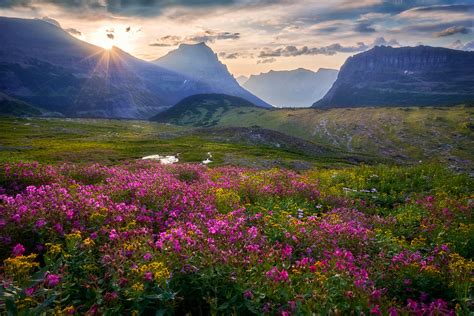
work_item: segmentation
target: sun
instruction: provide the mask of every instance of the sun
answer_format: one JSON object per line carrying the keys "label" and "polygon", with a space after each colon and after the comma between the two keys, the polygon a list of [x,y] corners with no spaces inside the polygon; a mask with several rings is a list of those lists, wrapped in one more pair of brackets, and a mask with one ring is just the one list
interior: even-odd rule
{"label": "sun", "polygon": [[131,29],[125,25],[109,25],[107,26],[103,26],[97,29],[92,33],[88,36],[87,41],[93,44],[101,47],[107,50],[111,50],[113,47],[117,47],[127,52],[133,51],[135,41],[134,32],[129,30]]}
{"label": "sun", "polygon": [[114,41],[109,39],[106,39],[100,46],[105,49],[108,50],[112,49],[114,45]]}

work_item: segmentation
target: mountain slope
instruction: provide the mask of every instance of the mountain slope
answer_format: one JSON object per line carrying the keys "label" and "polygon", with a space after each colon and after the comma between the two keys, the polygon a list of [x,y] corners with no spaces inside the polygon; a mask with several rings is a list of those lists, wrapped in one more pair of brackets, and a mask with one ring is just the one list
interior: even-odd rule
{"label": "mountain slope", "polygon": [[347,107],[370,106],[405,106],[452,105],[474,101],[474,52],[461,51],[443,48],[425,46],[396,48],[381,46],[349,58],[342,67],[335,83],[323,99],[315,103],[314,107]]}
{"label": "mountain slope", "polygon": [[0,92],[0,115],[17,116],[39,116],[43,114],[42,110],[18,99],[12,98]]}
{"label": "mountain slope", "polygon": [[129,118],[147,118],[171,106],[181,99],[187,96],[208,91],[207,85],[133,57],[117,48],[106,50],[79,40],[73,37],[59,27],[41,20],[0,17],[0,24],[0,79],[0,92],[50,111],[57,111],[69,116]]}
{"label": "mountain slope", "polygon": [[261,98],[277,107],[310,107],[314,101],[323,97],[333,84],[337,77],[338,71],[330,69],[320,69],[316,72],[300,68],[295,70],[285,71],[271,71],[267,73],[263,73],[258,75],[252,75],[243,85],[243,87]]}
{"label": "mountain slope", "polygon": [[166,55],[152,62],[161,67],[204,83],[210,87],[211,91],[205,93],[218,93],[241,97],[258,106],[268,108],[273,107],[241,87],[234,77],[230,74],[226,66],[219,61],[216,54],[208,46],[203,43],[197,44],[181,44],[178,49],[171,51]]}
{"label": "mountain slope", "polygon": [[211,118],[225,114],[228,110],[243,108],[257,108],[257,106],[242,98],[238,97],[221,94],[201,94],[188,97],[182,100],[171,108],[154,116],[151,120],[179,125],[202,126],[212,126],[216,124]]}
{"label": "mountain slope", "polygon": [[340,151],[369,155],[383,159],[392,159],[400,163],[417,163],[421,161],[443,162],[447,166],[474,171],[474,107],[462,106],[453,107],[417,107],[403,108],[399,107],[355,108],[339,108],[319,110],[313,108],[299,109],[279,109],[267,110],[256,107],[230,107],[225,111],[215,111],[196,114],[189,113],[185,120],[179,121],[180,125],[209,126],[210,121],[215,128],[239,127],[268,129],[313,142],[317,144],[330,146]]}
{"label": "mountain slope", "polygon": [[243,86],[244,85],[247,80],[248,82],[249,77],[247,77],[243,75],[239,76],[236,78],[236,82],[237,81],[239,85]]}

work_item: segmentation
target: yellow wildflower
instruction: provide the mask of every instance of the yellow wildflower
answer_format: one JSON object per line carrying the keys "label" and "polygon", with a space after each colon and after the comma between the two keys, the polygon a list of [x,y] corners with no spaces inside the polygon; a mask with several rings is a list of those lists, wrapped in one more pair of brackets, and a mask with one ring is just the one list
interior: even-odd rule
{"label": "yellow wildflower", "polygon": [[53,256],[58,254],[61,253],[62,249],[61,244],[57,244],[47,243],[45,244],[48,249],[47,253],[50,255],[54,255]]}
{"label": "yellow wildflower", "polygon": [[34,261],[38,255],[34,254],[31,254],[27,256],[23,256],[23,255],[11,258],[8,258],[4,260],[5,273],[13,278],[18,281],[24,280],[34,269],[34,268],[39,267],[39,263]]}
{"label": "yellow wildflower", "polygon": [[95,245],[95,242],[90,238],[86,238],[83,242],[83,243],[86,247],[90,247]]}
{"label": "yellow wildflower", "polygon": [[144,291],[144,285],[141,283],[136,283],[132,285],[132,289],[134,292],[138,292],[139,293]]}
{"label": "yellow wildflower", "polygon": [[165,280],[170,277],[170,273],[166,266],[161,262],[155,261],[148,264],[146,264],[142,265],[139,269],[140,273],[143,274],[147,272],[151,272],[153,275],[154,279],[156,282],[160,282]]}
{"label": "yellow wildflower", "polygon": [[74,241],[81,240],[82,238],[81,233],[79,231],[75,231],[75,232],[69,234],[65,234],[67,235],[65,236],[67,241]]}

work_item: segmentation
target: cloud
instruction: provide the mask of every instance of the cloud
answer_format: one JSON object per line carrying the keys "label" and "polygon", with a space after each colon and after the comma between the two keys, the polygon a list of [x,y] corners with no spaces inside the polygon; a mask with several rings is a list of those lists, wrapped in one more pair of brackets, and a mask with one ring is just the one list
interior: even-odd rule
{"label": "cloud", "polygon": [[179,45],[182,41],[183,39],[181,36],[167,35],[156,39],[156,41],[154,42],[149,44],[149,46],[160,47],[166,47],[175,46]]}
{"label": "cloud", "polygon": [[[125,0],[0,0],[0,8],[20,8],[37,9],[46,4],[53,5],[57,7],[66,9],[70,11],[75,11],[78,13],[82,13],[86,11],[99,13],[109,13],[113,15],[128,16],[135,16],[148,17],[160,15],[164,9],[171,7],[192,7],[197,8],[201,7],[205,8],[211,7],[228,6],[237,4],[241,1],[235,0],[139,0],[135,1]],[[265,4],[279,1],[261,0],[256,2]]]}
{"label": "cloud", "polygon": [[235,40],[240,38],[240,33],[232,32],[216,32],[211,30],[207,30],[202,33],[186,37],[185,40],[187,42],[194,42],[198,43],[201,42],[208,43],[212,43],[218,40]]}
{"label": "cloud", "polygon": [[434,33],[434,36],[437,37],[444,37],[453,35],[458,34],[466,34],[470,32],[470,30],[465,27],[461,26],[451,26],[453,27],[449,27],[439,32]]}
{"label": "cloud", "polygon": [[160,47],[165,47],[176,46],[183,43],[213,43],[220,40],[236,40],[240,38],[240,33],[232,32],[221,32],[210,30],[206,30],[206,31],[188,36],[183,37],[174,35],[167,35],[157,39],[156,42],[150,43],[149,46]]}
{"label": "cloud", "polygon": [[276,62],[276,59],[272,57],[273,58],[267,58],[260,60],[257,61],[257,64],[264,64]]}
{"label": "cloud", "polygon": [[415,15],[422,12],[458,12],[462,13],[474,10],[474,5],[472,4],[446,4],[444,5],[439,5],[425,6],[417,7],[404,11],[401,15],[407,16],[408,15]]}
{"label": "cloud", "polygon": [[219,55],[219,57],[226,59],[236,59],[242,56],[240,54],[236,52],[232,53],[220,52]]}
{"label": "cloud", "polygon": [[267,48],[261,51],[258,56],[260,58],[283,57],[292,57],[306,55],[326,55],[330,56],[339,53],[352,53],[361,52],[369,49],[375,46],[387,45],[390,46],[400,46],[400,44],[394,39],[387,41],[382,37],[378,37],[380,38],[376,38],[372,44],[368,45],[362,42],[360,42],[353,46],[345,46],[338,43],[332,44],[327,46],[319,47],[312,47],[312,48],[305,46],[299,48],[295,46],[287,46],[275,49],[269,49]]}
{"label": "cloud", "polygon": [[388,46],[397,47],[401,46],[399,42],[395,39],[391,39],[388,41],[386,41],[384,37],[379,37],[375,39],[371,46],[373,47],[376,46]]}
{"label": "cloud", "polygon": [[[61,28],[61,27],[60,23],[56,20],[47,16],[46,16],[41,19],[42,20],[46,22],[54,25],[60,28]],[[1,0],[0,1],[1,3]]]}
{"label": "cloud", "polygon": [[67,32],[73,35],[80,36],[82,36],[82,32],[81,32],[78,30],[74,28],[70,28],[66,29],[63,29]]}
{"label": "cloud", "polygon": [[373,27],[371,22],[359,22],[354,29],[356,32],[361,33],[371,33],[376,32],[375,28]]}
{"label": "cloud", "polygon": [[454,42],[449,46],[449,47],[453,49],[469,51],[474,51],[474,41],[470,41],[465,44],[462,41],[458,40]]}
{"label": "cloud", "polygon": [[403,27],[400,31],[404,33],[412,34],[419,33],[429,33],[436,37],[440,37],[452,35],[457,34],[466,34],[470,32],[469,28],[472,24],[472,20],[458,20],[456,21],[443,22],[435,23],[416,23]]}

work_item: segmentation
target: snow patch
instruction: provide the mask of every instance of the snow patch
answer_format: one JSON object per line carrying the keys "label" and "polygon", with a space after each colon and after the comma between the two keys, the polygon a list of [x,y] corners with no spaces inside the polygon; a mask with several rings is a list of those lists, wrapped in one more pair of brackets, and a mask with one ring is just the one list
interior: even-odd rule
{"label": "snow patch", "polygon": [[175,156],[170,156],[172,155],[167,156],[155,155],[150,155],[142,158],[142,160],[151,160],[160,161],[160,163],[165,165],[177,163],[180,160]]}
{"label": "snow patch", "polygon": [[202,164],[206,165],[212,162],[213,161],[209,159],[213,157],[212,156],[211,152],[209,152],[207,153],[208,157],[207,159],[206,157],[206,159],[202,161]]}

